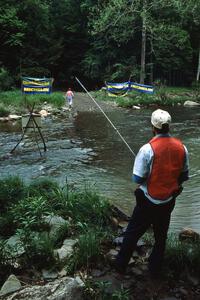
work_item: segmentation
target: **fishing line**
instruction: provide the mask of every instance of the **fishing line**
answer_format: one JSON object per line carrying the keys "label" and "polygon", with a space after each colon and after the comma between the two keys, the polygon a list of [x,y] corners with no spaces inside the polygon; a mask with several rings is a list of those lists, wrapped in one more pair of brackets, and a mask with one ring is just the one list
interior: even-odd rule
{"label": "fishing line", "polygon": [[76,80],[81,86],[85,91],[87,94],[93,101],[100,110],[111,125],[117,133],[128,148],[133,155],[136,156],[136,155],[129,145],[121,134],[109,118],[106,114],[101,107],[90,94],[85,87],[76,76],[75,78]]}

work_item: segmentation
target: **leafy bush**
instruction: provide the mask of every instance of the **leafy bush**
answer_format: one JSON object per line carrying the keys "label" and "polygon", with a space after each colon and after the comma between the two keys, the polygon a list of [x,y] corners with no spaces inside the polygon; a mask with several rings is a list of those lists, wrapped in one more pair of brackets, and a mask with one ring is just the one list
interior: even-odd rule
{"label": "leafy bush", "polygon": [[80,222],[84,223],[88,223],[98,225],[104,225],[108,223],[109,219],[110,207],[110,203],[104,198],[97,194],[95,190],[87,186],[86,185],[83,191],[76,190],[72,188],[67,184],[65,187],[54,190],[51,196],[48,200],[48,202],[52,209],[65,218],[72,217],[74,223]]}
{"label": "leafy bush", "polygon": [[66,239],[70,234],[70,232],[72,236],[72,232],[70,231],[71,227],[70,229],[70,224],[71,223],[67,222],[58,227],[56,231],[55,232],[55,233],[52,237],[53,244],[58,247],[62,245],[64,239]]}
{"label": "leafy bush", "polygon": [[2,213],[4,211],[13,204],[16,203],[24,196],[25,192],[25,186],[22,180],[17,176],[10,176],[0,180],[0,209]]}
{"label": "leafy bush", "polygon": [[89,229],[88,227],[88,231],[80,235],[78,239],[78,243],[73,255],[68,263],[67,270],[68,268],[68,272],[71,272],[77,270],[78,268],[85,267],[87,268],[93,263],[97,264],[102,255],[102,251],[100,246],[102,241],[105,237],[102,232],[97,230],[93,228]]}
{"label": "leafy bush", "polygon": [[46,198],[50,198],[54,195],[54,191],[56,191],[59,187],[57,183],[51,179],[47,178],[43,178],[41,179],[35,180],[35,181],[29,184],[28,189],[28,193],[30,197],[41,196]]}
{"label": "leafy bush", "polygon": [[14,234],[16,228],[14,223],[13,221],[13,217],[12,215],[9,211],[1,215],[0,216],[0,236],[7,238]]}
{"label": "leafy bush", "polygon": [[2,67],[1,69],[0,67],[0,89],[1,91],[5,91],[11,89],[13,85],[14,82],[13,79],[9,73],[6,69]]}
{"label": "leafy bush", "polygon": [[0,117],[7,117],[10,113],[10,111],[6,108],[4,106],[0,105]]}
{"label": "leafy bush", "polygon": [[40,268],[51,266],[55,264],[54,251],[54,246],[53,242],[49,237],[48,233],[44,232],[40,232],[40,233],[32,231],[28,228],[23,228],[25,229],[19,230],[17,232],[18,237],[19,236],[21,243],[25,251],[23,258],[22,264],[26,266],[31,266],[33,265]]}
{"label": "leafy bush", "polygon": [[17,226],[15,227],[27,229],[26,228],[33,230],[41,230],[45,227],[45,223],[44,222],[43,217],[51,212],[48,206],[48,202],[45,198],[41,197],[31,197],[27,198],[24,198],[20,200],[17,204],[13,206],[11,210],[11,214],[13,215],[13,221],[16,225]]}
{"label": "leafy bush", "polygon": [[110,208],[110,203],[103,197],[97,194],[96,191],[89,189],[88,190],[87,186],[83,192],[79,192],[75,191],[68,194],[67,205],[67,209],[69,216],[73,217],[73,219],[77,222],[82,222],[91,223],[97,225],[104,225],[108,223],[109,222]]}
{"label": "leafy bush", "polygon": [[11,272],[13,259],[11,253],[9,246],[5,243],[7,242],[3,240],[0,240],[0,285],[2,284],[7,277],[10,272]]}
{"label": "leafy bush", "polygon": [[200,100],[200,82],[198,81],[194,81],[192,84],[192,90],[195,100]]}
{"label": "leafy bush", "polygon": [[171,234],[168,239],[167,242],[165,259],[166,265],[170,267],[174,272],[178,274],[184,270],[188,269],[191,271],[193,271],[199,275],[200,275],[200,259],[199,255],[200,249],[200,241],[194,242],[183,241],[179,241],[177,237],[176,236]]}
{"label": "leafy bush", "polygon": [[110,287],[112,284],[112,282],[110,281],[97,281],[95,282],[90,280],[86,280],[85,283],[85,291],[84,289],[85,296],[87,300],[99,299],[104,300],[129,300],[130,298],[130,290],[126,289],[122,284],[119,289],[115,290],[113,294],[110,293]]}

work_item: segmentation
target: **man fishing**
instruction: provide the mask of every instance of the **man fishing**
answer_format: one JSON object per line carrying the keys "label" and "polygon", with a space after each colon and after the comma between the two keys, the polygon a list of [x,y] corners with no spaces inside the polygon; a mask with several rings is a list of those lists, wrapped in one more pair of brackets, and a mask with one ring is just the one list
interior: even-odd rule
{"label": "man fishing", "polygon": [[169,126],[171,122],[171,117],[167,111],[158,109],[152,113],[151,119],[152,129],[154,137],[146,144],[141,147],[135,159],[133,170],[133,180],[139,185],[135,191],[136,204],[126,230],[121,248],[113,264],[116,270],[120,273],[125,273],[127,266],[139,239],[146,231],[152,225],[155,241],[152,252],[149,258],[149,271],[152,276],[158,276],[161,270],[164,255],[168,229],[170,221],[171,213],[174,207],[176,198],[182,191],[182,183],[188,179],[189,168],[188,151],[181,141],[173,137],[169,133]]}

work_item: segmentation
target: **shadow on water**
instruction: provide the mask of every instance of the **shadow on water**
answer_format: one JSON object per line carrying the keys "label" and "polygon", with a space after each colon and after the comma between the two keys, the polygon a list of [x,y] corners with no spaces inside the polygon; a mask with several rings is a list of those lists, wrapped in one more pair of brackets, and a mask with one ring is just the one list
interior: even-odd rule
{"label": "shadow on water", "polygon": [[[126,213],[131,214],[135,202],[133,194],[136,186],[131,180],[134,157],[130,151],[100,112],[91,111],[93,112],[85,111],[75,115],[66,113],[66,115],[58,117],[48,117],[42,121],[42,132],[46,142],[47,148],[47,152],[43,153],[42,144],[38,143],[44,156],[40,157],[37,144],[33,138],[28,137],[24,139],[13,155],[7,155],[15,146],[21,136],[21,126],[20,122],[0,124],[0,133],[1,137],[0,150],[0,166],[1,176],[18,175],[27,180],[48,176],[53,178],[63,185],[67,177],[68,182],[81,186],[89,182],[92,185],[100,192],[122,208]],[[200,192],[200,187],[198,183],[200,179],[200,162],[199,153],[200,131],[199,127],[200,121],[200,108],[196,109],[179,107],[168,109],[172,116],[173,122],[171,130],[174,136],[181,138],[188,149],[190,154],[190,173],[198,176],[192,176],[190,180],[185,184],[185,188],[183,192],[177,200],[176,207],[172,215],[171,226],[171,230],[177,231],[186,226],[191,227],[200,232],[200,204],[199,200]],[[137,110],[123,110],[117,109],[107,113],[109,117],[136,154],[139,148],[151,138],[150,116],[152,111],[151,109]]]}

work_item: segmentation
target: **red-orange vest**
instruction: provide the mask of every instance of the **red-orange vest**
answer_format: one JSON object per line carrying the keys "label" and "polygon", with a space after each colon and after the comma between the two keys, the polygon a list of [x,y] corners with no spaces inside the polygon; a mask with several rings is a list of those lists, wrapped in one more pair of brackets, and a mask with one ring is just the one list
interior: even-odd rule
{"label": "red-orange vest", "polygon": [[185,153],[184,145],[178,139],[168,136],[166,137],[155,137],[149,142],[151,146],[154,153],[154,156],[152,164],[152,168],[150,176],[147,182],[147,189],[149,194],[152,198],[161,200],[165,200],[172,196],[174,192],[178,191],[178,179],[183,169]]}

